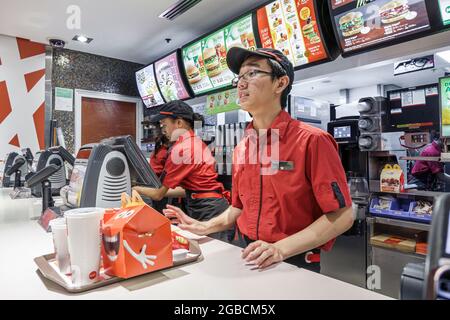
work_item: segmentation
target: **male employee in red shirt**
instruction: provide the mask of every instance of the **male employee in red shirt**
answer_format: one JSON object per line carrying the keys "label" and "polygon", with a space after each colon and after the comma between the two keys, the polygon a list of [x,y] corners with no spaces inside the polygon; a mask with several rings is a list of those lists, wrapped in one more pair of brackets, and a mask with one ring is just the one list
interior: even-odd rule
{"label": "male employee in red shirt", "polygon": [[230,228],[235,222],[247,246],[243,251],[242,256],[246,261],[262,268],[284,260],[290,263],[318,272],[320,271],[320,249],[330,250],[336,237],[350,228],[353,222],[351,200],[344,171],[338,154],[336,142],[328,133],[294,119],[284,110],[294,78],[293,64],[279,51],[272,49],[258,49],[252,52],[238,47],[229,49],[227,60],[230,70],[239,75],[234,82],[237,87],[241,108],[253,115],[253,121],[248,127],[244,138],[235,149],[233,167],[232,205],[220,215],[206,222],[199,222],[187,216],[178,208],[170,206],[163,212],[169,217],[176,217],[181,228],[199,234],[207,234]]}

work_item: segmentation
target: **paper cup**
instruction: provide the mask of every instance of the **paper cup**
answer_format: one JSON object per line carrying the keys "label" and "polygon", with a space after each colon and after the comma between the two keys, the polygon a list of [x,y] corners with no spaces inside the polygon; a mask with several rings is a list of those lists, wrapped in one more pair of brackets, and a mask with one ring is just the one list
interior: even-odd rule
{"label": "paper cup", "polygon": [[70,258],[72,277],[72,283],[78,287],[90,284],[96,282],[99,274],[101,254],[101,222],[103,218],[104,209],[98,208],[80,208],[67,211],[64,215],[67,223],[68,239],[68,246]]}
{"label": "paper cup", "polygon": [[70,260],[68,248],[67,233],[67,226],[65,218],[59,218],[50,221],[49,225],[50,225],[52,231],[54,247],[56,259],[61,273],[65,274],[70,272]]}

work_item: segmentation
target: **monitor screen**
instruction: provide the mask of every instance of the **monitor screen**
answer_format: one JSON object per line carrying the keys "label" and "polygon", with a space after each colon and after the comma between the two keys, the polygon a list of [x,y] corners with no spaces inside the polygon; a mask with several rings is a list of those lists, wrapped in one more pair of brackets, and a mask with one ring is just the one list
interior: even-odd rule
{"label": "monitor screen", "polygon": [[69,185],[69,189],[67,195],[67,200],[69,204],[73,207],[79,207],[80,203],[81,193],[83,188],[83,184],[87,167],[90,154],[91,154],[92,148],[81,148],[78,153],[73,167]]}
{"label": "monitor screen", "polygon": [[431,129],[439,130],[439,101],[438,88],[436,84],[427,85],[391,91],[387,92],[388,98],[388,105],[386,113],[385,132],[405,131],[429,130]]}
{"label": "monitor screen", "polygon": [[426,6],[425,0],[374,0],[370,1],[354,1],[349,5],[336,8],[333,12],[335,27],[342,52],[347,53],[357,51],[400,39],[407,36],[426,30],[430,29],[430,23]]}
{"label": "monitor screen", "polygon": [[450,0],[438,0],[439,4],[440,12],[442,20],[443,25],[450,25]]}
{"label": "monitor screen", "polygon": [[152,107],[160,105],[165,103],[158,88],[155,78],[153,64],[152,64],[136,72],[136,79],[139,92],[144,103],[148,107]]}
{"label": "monitor screen", "polygon": [[334,130],[334,138],[351,138],[351,126],[343,126],[339,127],[335,127]]}
{"label": "monitor screen", "polygon": [[289,0],[277,0],[257,10],[258,31],[263,48],[274,48],[280,50],[288,57],[295,67],[322,60],[328,58],[322,36],[319,30],[319,22],[316,14],[313,0],[305,0],[301,1]]}
{"label": "monitor screen", "polygon": [[441,129],[441,136],[446,137],[450,137],[450,77],[446,77],[439,80],[440,98],[441,124],[442,128]]}
{"label": "monitor screen", "polygon": [[178,60],[178,56],[177,52],[175,52],[159,60],[154,63],[155,67],[156,78],[158,82],[161,93],[163,97],[167,102],[175,100],[182,100],[190,98],[190,95],[187,90],[182,79],[179,67]]}
{"label": "monitor screen", "polygon": [[188,45],[182,49],[182,54],[184,66],[188,81],[195,94],[198,95],[210,92],[217,89],[231,86],[231,81],[235,76],[228,68],[226,60],[226,54],[231,47],[238,46],[252,50],[256,49],[256,44],[253,30],[252,15],[249,14],[222,28],[215,32],[208,35],[200,40]]}

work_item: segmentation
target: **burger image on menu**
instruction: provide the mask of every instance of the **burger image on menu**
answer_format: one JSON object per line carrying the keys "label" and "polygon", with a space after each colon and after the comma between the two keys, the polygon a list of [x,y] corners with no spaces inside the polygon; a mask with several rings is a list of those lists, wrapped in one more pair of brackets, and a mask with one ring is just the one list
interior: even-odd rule
{"label": "burger image on menu", "polygon": [[188,80],[190,84],[193,84],[199,82],[202,78],[200,74],[200,72],[196,65],[191,61],[189,61],[186,66],[186,71]]}
{"label": "burger image on menu", "polygon": [[344,37],[348,37],[360,33],[364,26],[363,15],[361,12],[357,11],[355,12],[350,12],[341,17],[339,20],[340,29]]}
{"label": "burger image on menu", "polygon": [[209,77],[213,77],[219,75],[222,71],[220,66],[219,57],[218,57],[215,49],[213,48],[206,48],[203,52],[203,57],[205,65],[205,67],[209,76]]}
{"label": "burger image on menu", "polygon": [[381,20],[382,23],[387,24],[399,21],[405,18],[409,13],[409,8],[407,0],[392,0],[381,7],[379,11]]}

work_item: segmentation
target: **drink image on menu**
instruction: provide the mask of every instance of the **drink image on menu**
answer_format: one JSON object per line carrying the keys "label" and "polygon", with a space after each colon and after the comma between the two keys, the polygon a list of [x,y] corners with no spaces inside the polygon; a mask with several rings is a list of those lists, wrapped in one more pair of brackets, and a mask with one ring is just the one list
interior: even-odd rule
{"label": "drink image on menu", "polygon": [[165,62],[161,63],[158,70],[157,70],[159,82],[159,85],[162,93],[165,98],[170,101],[179,99],[178,98],[177,91],[169,63]]}
{"label": "drink image on menu", "polygon": [[190,84],[193,84],[198,82],[202,80],[202,78],[199,70],[195,64],[191,59],[186,65],[186,67],[187,77]]}
{"label": "drink image on menu", "polygon": [[206,48],[203,52],[204,63],[209,77],[214,77],[218,75],[222,72],[220,62],[215,48]]}
{"label": "drink image on menu", "polygon": [[339,19],[339,27],[344,37],[348,37],[354,35],[355,35],[361,32],[364,25],[363,15],[361,12],[357,11],[355,12],[350,12],[346,14]]}

